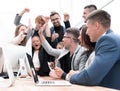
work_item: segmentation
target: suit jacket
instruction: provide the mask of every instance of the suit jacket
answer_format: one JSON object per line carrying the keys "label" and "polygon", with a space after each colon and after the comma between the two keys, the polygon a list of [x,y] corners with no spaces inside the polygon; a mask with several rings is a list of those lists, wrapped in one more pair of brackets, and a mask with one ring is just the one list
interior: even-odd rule
{"label": "suit jacket", "polygon": [[[49,43],[45,40],[42,44],[43,48],[45,49],[47,53],[58,58],[56,59],[57,61],[57,66],[60,67],[61,67],[60,61],[59,60],[64,57],[66,56],[64,55],[67,55],[69,51],[70,50],[64,49],[55,49],[51,47]],[[70,69],[74,70],[78,70],[82,68],[83,68],[83,67],[85,64],[85,62],[81,62],[80,57],[82,53],[84,50],[80,45],[78,45],[73,55],[72,60],[70,65]]]}
{"label": "suit jacket", "polygon": [[111,30],[108,30],[105,35],[101,36],[98,40],[95,47],[95,58],[93,62],[88,68],[83,70],[81,73],[75,74],[70,78],[70,82],[74,84],[87,85],[96,85],[103,86],[111,88],[120,89],[120,35],[114,34],[116,33],[111,32]]}

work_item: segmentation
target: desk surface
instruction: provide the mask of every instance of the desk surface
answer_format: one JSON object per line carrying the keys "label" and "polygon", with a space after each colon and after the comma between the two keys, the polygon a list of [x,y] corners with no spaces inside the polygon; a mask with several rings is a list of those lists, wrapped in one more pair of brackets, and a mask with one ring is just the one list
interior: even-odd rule
{"label": "desk surface", "polygon": [[[17,78],[15,81],[14,85],[11,87],[5,87],[7,88],[0,87],[0,91],[64,91],[62,90],[67,91],[77,91],[75,90],[79,89],[79,91],[118,91],[116,90],[107,88],[96,86],[90,86],[92,87],[86,86],[77,85],[65,86],[35,86],[35,85],[32,78],[29,79],[25,78]],[[53,78],[47,77],[41,77],[44,79],[49,79],[49,80]],[[8,81],[7,79],[6,81]]]}

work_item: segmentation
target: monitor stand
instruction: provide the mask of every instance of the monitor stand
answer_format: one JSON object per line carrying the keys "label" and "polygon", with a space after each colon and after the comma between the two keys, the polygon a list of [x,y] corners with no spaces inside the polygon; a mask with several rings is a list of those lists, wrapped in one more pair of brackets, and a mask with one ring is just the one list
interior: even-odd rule
{"label": "monitor stand", "polygon": [[[12,67],[10,63],[9,57],[7,57],[7,56],[4,49],[6,49],[2,47],[2,59],[4,60],[0,60],[0,61],[4,62],[4,66],[5,66],[7,70],[8,76],[9,77],[8,80],[4,80],[4,79],[0,81],[0,87],[9,87],[13,85],[15,81],[14,73],[13,72]],[[3,65],[2,66],[3,68]]]}

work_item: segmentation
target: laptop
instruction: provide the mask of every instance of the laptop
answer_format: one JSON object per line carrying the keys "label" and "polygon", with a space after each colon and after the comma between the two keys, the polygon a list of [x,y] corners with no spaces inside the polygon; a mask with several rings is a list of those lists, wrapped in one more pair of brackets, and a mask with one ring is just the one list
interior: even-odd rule
{"label": "laptop", "polygon": [[50,80],[38,79],[38,77],[36,73],[35,68],[33,63],[32,58],[30,54],[26,53],[26,56],[31,70],[34,81],[35,85],[38,86],[71,86],[71,83],[69,81],[63,80]]}

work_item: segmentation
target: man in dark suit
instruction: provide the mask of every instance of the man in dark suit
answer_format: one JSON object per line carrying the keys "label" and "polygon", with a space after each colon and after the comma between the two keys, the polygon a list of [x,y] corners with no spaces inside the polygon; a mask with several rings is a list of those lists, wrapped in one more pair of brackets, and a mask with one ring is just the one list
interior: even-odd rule
{"label": "man in dark suit", "polygon": [[93,62],[89,67],[85,69],[81,72],[77,74],[72,75],[70,78],[70,82],[74,84],[85,85],[93,86],[94,85],[102,86],[111,88],[120,89],[120,35],[115,34],[110,28],[111,22],[111,17],[106,11],[102,10],[95,10],[97,11],[93,11],[87,18],[87,26],[88,28],[86,33],[89,35],[91,42],[96,42],[95,51],[95,58]]}

